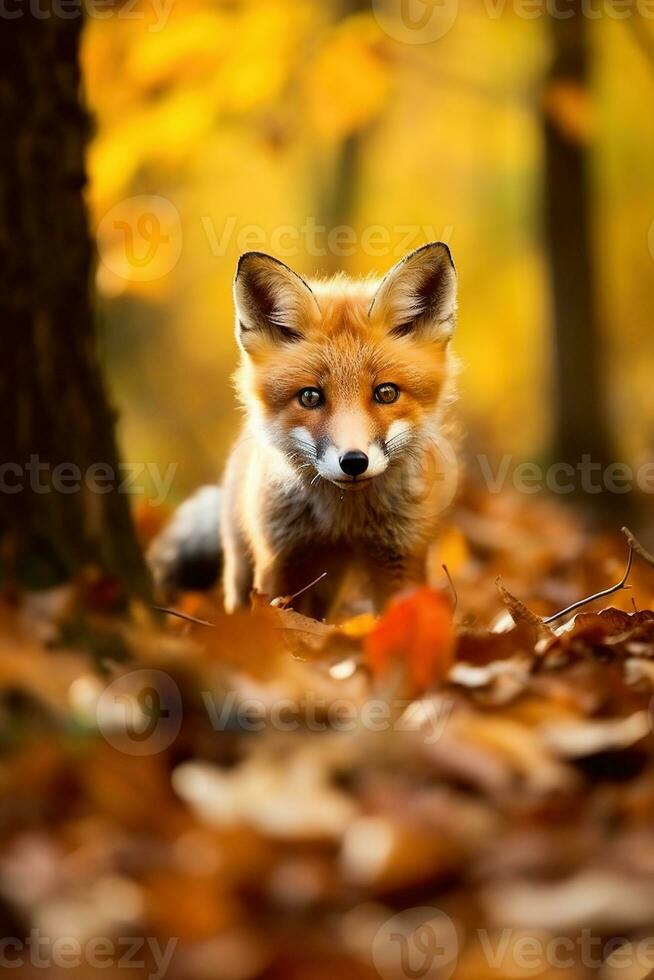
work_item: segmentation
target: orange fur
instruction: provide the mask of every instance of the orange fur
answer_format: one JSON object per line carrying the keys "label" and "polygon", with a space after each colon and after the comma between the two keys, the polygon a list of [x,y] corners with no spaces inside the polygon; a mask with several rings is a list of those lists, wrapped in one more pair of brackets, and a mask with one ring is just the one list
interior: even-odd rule
{"label": "orange fur", "polygon": [[[271,257],[252,253],[241,258],[235,285],[237,335],[243,354],[235,385],[247,415],[243,435],[233,451],[225,474],[222,532],[226,608],[233,609],[247,602],[251,586],[268,594],[289,594],[329,567],[329,578],[304,598],[311,612],[322,614],[332,606],[341,579],[354,566],[367,575],[372,600],[377,607],[398,587],[423,580],[426,548],[433,537],[443,505],[443,468],[453,464],[440,458],[433,448],[442,440],[453,395],[454,362],[449,347],[455,311],[455,273],[447,248],[439,243],[412,253],[382,280],[352,281],[343,276],[309,284]],[[343,471],[345,455],[354,452],[366,459],[366,471],[354,477]],[[322,401],[315,407],[305,407],[298,395],[305,389],[315,389]],[[379,403],[379,385],[395,386],[397,401]],[[410,481],[421,477],[426,484],[417,495]],[[426,462],[433,468],[425,481]]]}

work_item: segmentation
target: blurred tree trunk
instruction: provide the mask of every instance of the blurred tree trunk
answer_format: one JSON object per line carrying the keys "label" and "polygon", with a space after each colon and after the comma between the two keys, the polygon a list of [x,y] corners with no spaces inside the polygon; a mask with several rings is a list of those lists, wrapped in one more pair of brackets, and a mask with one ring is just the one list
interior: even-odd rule
{"label": "blurred tree trunk", "polygon": [[[570,18],[552,17],[550,21],[553,58],[544,93],[545,183],[545,225],[549,258],[555,327],[554,377],[555,395],[555,436],[553,449],[555,460],[576,466],[584,455],[592,455],[593,462],[605,465],[615,459],[606,410],[607,402],[603,377],[602,336],[597,310],[596,285],[593,274],[593,235],[587,123],[588,75],[587,19],[583,14],[581,0],[574,0],[569,6],[575,13]],[[610,502],[603,498],[600,503],[605,506]]]}
{"label": "blurred tree trunk", "polygon": [[[107,402],[96,351],[96,338],[90,300],[92,252],[82,194],[86,180],[84,158],[90,123],[80,101],[81,80],[78,59],[82,17],[64,17],[43,0],[36,18],[26,8],[4,25],[0,37],[0,116],[4,136],[0,148],[0,311],[4,331],[0,369],[0,415],[3,423],[0,498],[1,579],[4,589],[13,584],[39,588],[67,580],[85,566],[94,565],[116,581],[122,594],[148,595],[149,582],[128,510],[128,498],[117,491],[121,478],[114,435],[115,417]],[[102,470],[88,470],[95,464],[103,464]]]}
{"label": "blurred tree trunk", "polygon": [[[337,150],[333,169],[330,175],[329,183],[322,194],[320,202],[321,222],[326,228],[328,233],[332,229],[345,226],[349,228],[353,226],[360,178],[360,161],[363,138],[360,131],[347,135]],[[341,20],[370,9],[370,0],[341,0],[340,6]],[[324,263],[325,271],[337,272],[343,269],[345,258],[328,250]]]}

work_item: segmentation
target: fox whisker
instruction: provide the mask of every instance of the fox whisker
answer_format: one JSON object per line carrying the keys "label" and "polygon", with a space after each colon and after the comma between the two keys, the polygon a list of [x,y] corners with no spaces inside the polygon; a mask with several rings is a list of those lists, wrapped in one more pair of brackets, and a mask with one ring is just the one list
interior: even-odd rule
{"label": "fox whisker", "polygon": [[389,456],[397,455],[413,442],[413,438],[410,434],[400,433],[386,443],[386,451]]}
{"label": "fox whisker", "polygon": [[305,456],[313,459],[317,458],[317,454],[314,447],[307,443],[297,442],[296,444],[300,452]]}

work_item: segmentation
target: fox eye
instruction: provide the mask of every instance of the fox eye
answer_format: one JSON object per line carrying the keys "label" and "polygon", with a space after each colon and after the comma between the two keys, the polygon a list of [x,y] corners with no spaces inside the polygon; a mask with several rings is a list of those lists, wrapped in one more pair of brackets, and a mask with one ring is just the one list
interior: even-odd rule
{"label": "fox eye", "polygon": [[324,397],[323,393],[320,389],[308,387],[301,390],[298,394],[298,400],[303,407],[310,409],[316,408],[324,403]]}
{"label": "fox eye", "polygon": [[383,404],[390,404],[394,402],[398,399],[400,392],[399,388],[394,383],[385,383],[377,386],[374,390],[373,396],[376,401]]}

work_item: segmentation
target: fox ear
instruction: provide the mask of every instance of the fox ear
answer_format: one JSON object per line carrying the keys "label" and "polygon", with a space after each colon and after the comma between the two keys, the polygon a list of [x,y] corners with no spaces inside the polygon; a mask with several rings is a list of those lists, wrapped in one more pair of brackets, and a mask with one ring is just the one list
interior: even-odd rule
{"label": "fox ear", "polygon": [[239,259],[234,285],[237,339],[246,352],[263,342],[292,342],[302,339],[316,320],[319,313],[317,302],[308,284],[285,264],[267,254],[256,252],[247,252]]}
{"label": "fox ear", "polygon": [[429,333],[445,344],[453,334],[455,322],[457,281],[455,268],[448,245],[437,241],[421,247],[407,255],[390,270],[382,281],[373,299],[369,312],[370,320],[385,324],[391,335],[402,336],[419,332]]}

